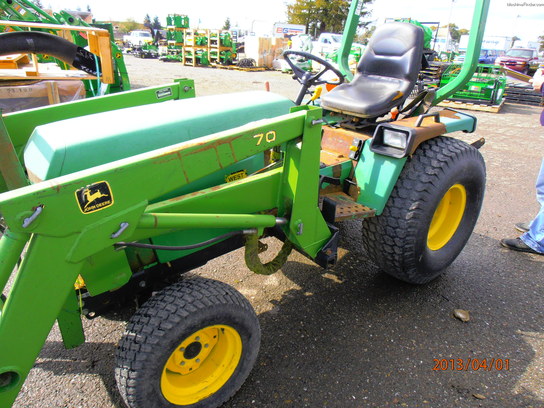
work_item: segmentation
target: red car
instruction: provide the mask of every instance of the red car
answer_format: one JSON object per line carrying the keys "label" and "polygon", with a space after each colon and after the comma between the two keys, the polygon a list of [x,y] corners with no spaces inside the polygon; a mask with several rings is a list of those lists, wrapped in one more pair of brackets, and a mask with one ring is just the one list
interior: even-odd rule
{"label": "red car", "polygon": [[495,61],[495,65],[499,65],[522,73],[527,75],[530,72],[534,72],[539,67],[539,62],[537,50],[528,48],[512,48],[507,51],[505,55],[497,58]]}

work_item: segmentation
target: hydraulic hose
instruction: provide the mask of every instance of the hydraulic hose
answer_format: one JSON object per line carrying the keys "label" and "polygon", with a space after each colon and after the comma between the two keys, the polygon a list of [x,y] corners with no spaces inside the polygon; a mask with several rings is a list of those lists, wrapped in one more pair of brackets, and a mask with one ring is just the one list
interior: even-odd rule
{"label": "hydraulic hose", "polygon": [[0,56],[18,53],[24,53],[45,54],[56,58],[76,68],[94,76],[98,76],[101,69],[99,57],[92,53],[61,37],[48,33],[33,31],[20,31],[0,34]]}

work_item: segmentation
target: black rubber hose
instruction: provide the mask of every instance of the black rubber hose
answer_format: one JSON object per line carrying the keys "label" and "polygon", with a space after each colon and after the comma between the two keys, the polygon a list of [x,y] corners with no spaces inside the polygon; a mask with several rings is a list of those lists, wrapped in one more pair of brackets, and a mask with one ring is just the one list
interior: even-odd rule
{"label": "black rubber hose", "polygon": [[92,53],[61,37],[49,33],[30,31],[32,32],[21,32],[0,33],[0,56],[18,53],[24,53],[45,54],[56,58],[76,68],[94,76],[98,76],[100,68],[100,61],[99,57]]}

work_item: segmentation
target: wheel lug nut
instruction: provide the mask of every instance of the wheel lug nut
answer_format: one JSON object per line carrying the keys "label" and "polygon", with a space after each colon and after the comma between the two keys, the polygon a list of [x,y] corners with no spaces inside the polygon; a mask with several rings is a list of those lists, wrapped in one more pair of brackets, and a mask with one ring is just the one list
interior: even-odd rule
{"label": "wheel lug nut", "polygon": [[209,347],[209,344],[205,344],[204,347],[207,348]]}
{"label": "wheel lug nut", "polygon": [[186,365],[185,364],[185,361],[183,361],[179,364],[182,366]]}
{"label": "wheel lug nut", "polygon": [[200,359],[196,359],[196,362],[199,363],[200,363]]}

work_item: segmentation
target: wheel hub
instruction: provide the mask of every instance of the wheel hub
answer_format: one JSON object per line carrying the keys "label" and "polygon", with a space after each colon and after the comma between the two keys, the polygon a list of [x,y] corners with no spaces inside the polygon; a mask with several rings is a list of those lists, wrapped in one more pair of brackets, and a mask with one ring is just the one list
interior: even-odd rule
{"label": "wheel hub", "polygon": [[164,367],[161,378],[161,389],[164,396],[169,402],[179,405],[190,405],[208,397],[216,392],[225,384],[234,372],[242,355],[242,343],[241,338],[237,331],[232,327],[220,325],[215,325],[201,329],[184,339],[171,354]]}
{"label": "wheel hub", "polygon": [[443,196],[434,213],[429,229],[427,240],[428,247],[432,250],[438,250],[444,247],[451,239],[457,230],[464,214],[466,206],[467,195],[465,187],[460,184],[454,184]]}
{"label": "wheel hub", "polygon": [[193,359],[199,355],[201,351],[203,346],[202,343],[196,341],[192,343],[183,351],[183,357],[184,359],[189,360]]}

